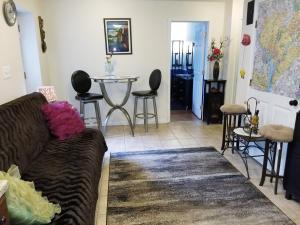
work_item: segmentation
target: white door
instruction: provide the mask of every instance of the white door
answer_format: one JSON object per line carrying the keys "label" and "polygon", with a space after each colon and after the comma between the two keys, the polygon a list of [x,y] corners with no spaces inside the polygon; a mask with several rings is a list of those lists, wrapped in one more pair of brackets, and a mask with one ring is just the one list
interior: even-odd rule
{"label": "white door", "polygon": [[39,52],[38,43],[41,42],[37,40],[37,36],[35,24],[35,19],[31,13],[20,12],[18,15],[18,19],[20,34],[20,38],[22,58],[24,72],[25,78],[26,89],[27,93],[36,92],[38,87],[42,85],[41,73],[39,56]]}
{"label": "white door", "polygon": [[[260,126],[267,124],[279,124],[294,128],[296,115],[296,112],[299,111],[299,106],[292,106],[288,103],[293,99],[286,97],[265,92],[261,92],[254,89],[250,88],[248,93],[248,97],[256,97],[259,101],[258,109],[260,110],[259,117],[260,115]],[[287,143],[284,147],[281,164],[281,173],[283,175],[286,156]],[[262,158],[258,158],[258,162],[262,163]],[[252,150],[252,154],[260,152],[258,151],[254,151]]]}
{"label": "white door", "polygon": [[205,72],[206,50],[206,46],[207,42],[206,38],[207,32],[207,25],[204,21],[198,30],[195,31],[195,35],[194,60],[193,61],[194,67],[193,92],[192,111],[200,120],[202,116],[202,112],[203,84],[203,79]]}
{"label": "white door", "polygon": [[[254,21],[252,25],[246,26],[247,5],[250,0],[246,0],[244,10],[243,34],[251,34],[252,42],[250,46],[246,47],[241,46],[241,50],[242,54],[244,53],[244,62],[240,61],[240,68],[244,68],[246,72],[246,78],[242,79],[238,77],[236,98],[236,102],[240,104],[244,102],[248,97],[256,97],[259,101],[258,109],[260,110],[259,117],[260,115],[260,126],[267,124],[279,124],[294,128],[296,113],[299,109],[299,106],[291,106],[289,103],[293,98],[286,97],[282,95],[275,94],[272,92],[259,91],[249,86],[250,81],[252,77],[254,70],[254,64],[255,56],[257,60],[256,52],[257,50],[256,38],[261,38],[257,37],[257,29],[255,26],[255,22],[258,17],[258,7],[261,1],[255,1]],[[286,154],[286,150],[287,146],[285,144],[282,159],[281,174],[283,173],[284,169]],[[260,153],[253,150],[252,153]],[[262,162],[261,158],[257,161]],[[295,80],[294,82],[299,82],[299,80]]]}

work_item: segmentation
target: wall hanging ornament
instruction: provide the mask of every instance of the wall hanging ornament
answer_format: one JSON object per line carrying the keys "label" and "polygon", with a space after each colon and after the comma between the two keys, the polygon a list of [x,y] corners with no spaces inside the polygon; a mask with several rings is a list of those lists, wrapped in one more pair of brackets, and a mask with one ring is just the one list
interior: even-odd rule
{"label": "wall hanging ornament", "polygon": [[247,46],[251,44],[251,39],[250,35],[246,34],[244,34],[243,37],[242,41],[242,45]]}
{"label": "wall hanging ornament", "polygon": [[16,6],[13,0],[7,0],[3,2],[3,4],[2,9],[5,20],[7,24],[7,25],[12,26],[16,23],[17,17],[17,11]]}
{"label": "wall hanging ornament", "polygon": [[245,74],[246,74],[245,70],[242,68],[240,71],[240,76],[243,80],[245,78]]}
{"label": "wall hanging ornament", "polygon": [[240,76],[243,80],[245,78],[246,72],[244,68],[244,61],[245,51],[246,47],[250,45],[251,43],[251,36],[247,34],[244,34],[243,37],[241,44],[244,46],[243,49],[242,63],[240,71]]}
{"label": "wall hanging ornament", "polygon": [[41,43],[42,52],[45,53],[47,49],[47,45],[45,41],[45,36],[44,25],[44,21],[41,16],[38,16],[39,26],[40,31]]}

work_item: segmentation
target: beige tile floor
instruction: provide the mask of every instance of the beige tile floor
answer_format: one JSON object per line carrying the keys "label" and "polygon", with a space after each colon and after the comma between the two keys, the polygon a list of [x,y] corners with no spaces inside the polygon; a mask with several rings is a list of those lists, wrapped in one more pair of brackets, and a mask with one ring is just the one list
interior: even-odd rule
{"label": "beige tile floor", "polygon": [[198,119],[192,112],[191,110],[172,110],[171,113],[171,122],[184,121],[197,121]]}
{"label": "beige tile floor", "polygon": [[[105,155],[103,166],[102,174],[99,187],[99,197],[96,214],[96,225],[102,225],[106,224],[106,217],[108,186],[109,164],[110,153],[113,152],[150,150],[155,149],[166,149],[192,147],[213,146],[220,151],[222,129],[221,125],[207,125],[199,121],[184,121],[182,122],[172,122],[168,124],[161,124],[157,130],[154,126],[150,126],[148,133],[145,133],[143,126],[137,126],[135,130],[135,137],[131,137],[128,126],[111,126],[106,129],[105,136],[109,150]],[[251,177],[250,181],[261,191],[288,216],[297,224],[300,224],[300,204],[294,201],[289,201],[284,198],[284,193],[281,182],[278,195],[273,195],[273,185],[267,181],[263,187],[258,186],[261,173],[261,166],[252,160],[249,160],[249,168]],[[245,175],[246,173],[245,168],[238,154],[233,154],[229,151],[227,151],[224,156],[240,171]]]}

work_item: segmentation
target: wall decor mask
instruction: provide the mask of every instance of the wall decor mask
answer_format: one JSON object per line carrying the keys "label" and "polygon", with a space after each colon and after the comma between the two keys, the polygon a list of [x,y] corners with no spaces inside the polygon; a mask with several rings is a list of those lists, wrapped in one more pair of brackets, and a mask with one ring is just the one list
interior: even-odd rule
{"label": "wall decor mask", "polygon": [[42,52],[45,53],[47,49],[47,45],[45,41],[45,36],[44,25],[44,21],[41,16],[38,16],[39,26],[40,31],[41,43]]}

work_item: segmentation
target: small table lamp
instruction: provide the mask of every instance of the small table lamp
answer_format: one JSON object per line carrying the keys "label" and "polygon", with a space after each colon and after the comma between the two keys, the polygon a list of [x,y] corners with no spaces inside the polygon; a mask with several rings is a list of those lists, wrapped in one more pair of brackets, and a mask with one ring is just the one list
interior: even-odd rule
{"label": "small table lamp", "polygon": [[39,87],[37,91],[43,94],[46,98],[48,102],[53,102],[57,100],[57,97],[55,91],[55,87],[53,86],[43,86]]}

